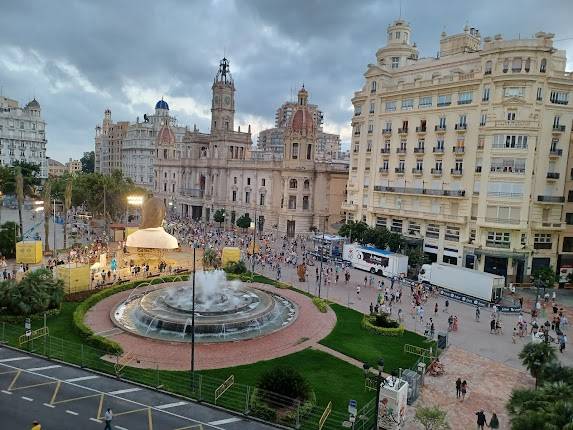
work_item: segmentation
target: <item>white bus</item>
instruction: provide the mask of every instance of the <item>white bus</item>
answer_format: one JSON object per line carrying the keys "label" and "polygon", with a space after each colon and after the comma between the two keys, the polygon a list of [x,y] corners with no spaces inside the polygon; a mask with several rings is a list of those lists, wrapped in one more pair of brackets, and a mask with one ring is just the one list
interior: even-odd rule
{"label": "white bus", "polygon": [[406,275],[408,268],[408,257],[404,255],[368,246],[362,246],[355,244],[346,244],[343,249],[343,259],[350,262],[352,267],[389,277],[393,276]]}

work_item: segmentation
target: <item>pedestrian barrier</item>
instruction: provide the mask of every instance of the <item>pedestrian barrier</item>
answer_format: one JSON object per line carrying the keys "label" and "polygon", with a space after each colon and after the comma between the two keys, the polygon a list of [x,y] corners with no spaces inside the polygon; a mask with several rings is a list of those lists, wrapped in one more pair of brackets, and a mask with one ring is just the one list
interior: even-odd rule
{"label": "pedestrian barrier", "polygon": [[404,347],[404,352],[407,353],[419,356],[423,358],[433,358],[434,356],[433,349],[431,348],[428,349],[409,344],[405,344]]}
{"label": "pedestrian barrier", "polygon": [[317,429],[322,430],[323,427],[328,417],[332,411],[332,402],[329,402],[322,415],[319,421],[319,425]]}
{"label": "pedestrian barrier", "polygon": [[215,391],[215,403],[234,383],[234,375],[232,375],[220,385]]}
{"label": "pedestrian barrier", "polygon": [[27,343],[28,342],[48,335],[49,331],[48,327],[42,327],[42,328],[32,331],[30,331],[24,334],[19,337],[19,345],[20,347]]}

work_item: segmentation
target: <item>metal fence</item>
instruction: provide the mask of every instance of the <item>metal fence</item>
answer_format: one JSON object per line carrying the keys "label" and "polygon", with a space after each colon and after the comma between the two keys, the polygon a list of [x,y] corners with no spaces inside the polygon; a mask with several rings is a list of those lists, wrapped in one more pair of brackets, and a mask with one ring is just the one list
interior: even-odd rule
{"label": "metal fence", "polygon": [[[197,371],[194,376],[189,372],[162,371],[157,367],[153,369],[143,369],[129,366],[138,362],[137,355],[110,356],[103,351],[84,344],[75,343],[50,335],[28,341],[24,345],[20,345],[19,339],[24,333],[24,328],[1,322],[0,331],[0,343],[48,358],[110,375],[119,379],[145,385],[151,389],[158,390],[221,407],[246,416],[260,419],[270,423],[298,429],[318,429],[329,399],[323,399],[310,403],[306,403],[248,385],[236,383],[222,389],[225,380],[209,376]],[[344,405],[337,405],[330,413],[322,425],[322,430],[332,430],[344,428],[353,428],[357,430],[369,430],[374,427],[375,401],[373,399],[358,412],[354,427],[347,421],[349,417]]]}

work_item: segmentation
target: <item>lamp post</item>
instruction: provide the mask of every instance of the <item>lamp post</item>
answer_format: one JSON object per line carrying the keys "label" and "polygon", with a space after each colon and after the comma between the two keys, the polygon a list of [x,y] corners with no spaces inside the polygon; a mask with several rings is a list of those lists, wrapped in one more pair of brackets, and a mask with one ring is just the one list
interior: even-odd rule
{"label": "lamp post", "polygon": [[194,376],[195,368],[195,301],[196,297],[195,292],[195,282],[196,260],[196,244],[194,241],[193,248],[193,257],[192,280],[192,330],[191,337],[192,335],[191,344],[191,375],[192,379],[191,384],[191,389],[193,393],[195,389],[195,374]]}
{"label": "lamp post", "polygon": [[328,216],[324,216],[324,220],[322,232],[322,239],[320,249],[320,262],[318,292],[318,296],[320,299],[321,295],[321,291],[322,275],[323,268],[324,250],[323,252],[324,246],[324,231],[325,229]]}
{"label": "lamp post", "polygon": [[376,385],[377,391],[376,397],[375,420],[375,425],[374,430],[378,430],[378,422],[379,410],[380,396],[381,388],[384,382],[383,374],[384,364],[384,359],[380,358],[378,362],[378,374],[376,378]]}
{"label": "lamp post", "polygon": [[252,254],[251,256],[252,260],[251,281],[252,282],[253,282],[254,276],[255,263],[255,259],[256,229],[256,207],[255,210],[254,219],[251,223],[251,228],[253,229],[252,248]]}

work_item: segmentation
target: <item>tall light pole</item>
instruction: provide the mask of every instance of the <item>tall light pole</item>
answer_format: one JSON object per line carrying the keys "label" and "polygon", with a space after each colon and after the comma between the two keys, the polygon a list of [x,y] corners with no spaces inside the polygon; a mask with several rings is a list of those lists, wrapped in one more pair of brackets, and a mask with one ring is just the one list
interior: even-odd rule
{"label": "tall light pole", "polygon": [[195,302],[196,298],[195,291],[195,282],[196,260],[196,242],[193,245],[193,259],[192,282],[192,328],[191,355],[191,360],[192,392],[194,392],[195,388],[195,326]]}
{"label": "tall light pole", "polygon": [[254,222],[250,223],[253,229],[252,248],[252,254],[251,256],[252,260],[251,281],[252,282],[254,278],[255,261],[255,257],[256,231],[256,207],[255,209],[254,218]]}
{"label": "tall light pole", "polygon": [[321,292],[322,274],[323,268],[324,250],[323,252],[324,246],[324,231],[325,229],[328,216],[325,216],[324,219],[322,233],[322,240],[320,248],[320,267],[319,276],[318,295],[319,299],[321,296]]}

